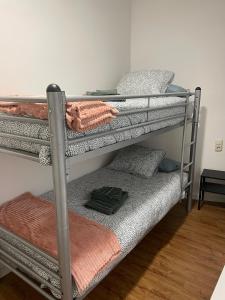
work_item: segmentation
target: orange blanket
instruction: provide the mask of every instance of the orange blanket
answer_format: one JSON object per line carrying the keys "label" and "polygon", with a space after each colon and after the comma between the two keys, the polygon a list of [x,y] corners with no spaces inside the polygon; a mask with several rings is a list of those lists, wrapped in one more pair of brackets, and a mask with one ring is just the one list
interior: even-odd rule
{"label": "orange blanket", "polygon": [[[96,274],[98,274],[102,269],[119,255],[121,248],[116,236],[112,231],[97,223],[70,211],[69,217],[71,252],[71,271],[80,293],[86,289]],[[52,256],[57,257],[56,225],[55,208],[53,204],[40,198],[34,196],[30,193],[26,193],[12,200],[7,202],[0,206],[0,225],[36,246],[44,251],[48,252]]]}
{"label": "orange blanket", "polygon": [[[66,119],[68,127],[74,131],[81,132],[93,129],[101,125],[107,124],[111,122],[114,117],[118,114],[118,110],[109,104],[101,101],[83,101],[79,102],[68,102],[66,105]],[[34,103],[22,103],[4,102],[0,102],[0,112],[2,112],[14,115],[24,116],[28,116],[40,119],[48,119],[48,108],[47,104]]]}

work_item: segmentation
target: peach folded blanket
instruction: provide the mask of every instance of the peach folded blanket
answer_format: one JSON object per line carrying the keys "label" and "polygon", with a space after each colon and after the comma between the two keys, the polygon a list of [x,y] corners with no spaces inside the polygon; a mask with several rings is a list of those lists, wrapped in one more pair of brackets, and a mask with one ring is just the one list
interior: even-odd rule
{"label": "peach folded blanket", "polygon": [[[71,271],[79,292],[80,293],[86,289],[93,279],[104,267],[115,259],[121,253],[121,248],[118,240],[114,233],[102,225],[90,220],[69,210],[70,243],[71,247]],[[58,253],[57,249],[56,230],[55,206],[51,203],[38,197],[33,196],[31,193],[27,192],[10,201],[7,202],[0,206],[0,225],[46,252],[52,256],[57,257]]]}
{"label": "peach folded blanket", "polygon": [[[79,102],[68,102],[66,105],[66,119],[68,127],[73,130],[79,132],[90,130],[102,125],[110,123],[114,117],[118,114],[118,110],[109,104],[101,101],[81,101]],[[48,108],[47,104],[37,103],[22,103],[4,102],[0,102],[0,112],[7,113],[13,115],[34,117],[40,119],[48,119]]]}

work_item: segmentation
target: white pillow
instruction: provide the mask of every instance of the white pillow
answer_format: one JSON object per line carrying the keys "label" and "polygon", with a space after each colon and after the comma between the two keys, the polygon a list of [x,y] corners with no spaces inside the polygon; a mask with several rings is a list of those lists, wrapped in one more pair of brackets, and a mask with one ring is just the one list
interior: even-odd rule
{"label": "white pillow", "polygon": [[164,93],[166,90],[169,84],[173,81],[174,77],[174,73],[170,71],[162,70],[141,70],[143,71],[138,71],[127,73],[120,81],[117,87],[117,90],[119,94],[124,95],[132,95],[151,94],[155,94]]}

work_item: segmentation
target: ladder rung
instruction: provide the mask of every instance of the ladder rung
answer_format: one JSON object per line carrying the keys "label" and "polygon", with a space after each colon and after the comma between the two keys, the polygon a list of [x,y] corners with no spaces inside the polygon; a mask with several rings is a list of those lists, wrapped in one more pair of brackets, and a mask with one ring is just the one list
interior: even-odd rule
{"label": "ladder rung", "polygon": [[185,147],[189,147],[195,144],[195,141],[191,141],[190,143],[186,143],[185,146]]}
{"label": "ladder rung", "polygon": [[192,181],[190,181],[184,186],[183,190],[186,190],[192,183]]}
{"label": "ladder rung", "polygon": [[183,171],[184,170],[188,168],[192,165],[193,165],[193,161],[189,163],[183,167]]}

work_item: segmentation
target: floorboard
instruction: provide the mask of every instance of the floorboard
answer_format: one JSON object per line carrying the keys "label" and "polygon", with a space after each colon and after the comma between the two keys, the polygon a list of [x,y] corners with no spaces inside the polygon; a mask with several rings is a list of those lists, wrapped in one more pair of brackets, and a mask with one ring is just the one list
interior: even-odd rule
{"label": "floorboard", "polygon": [[[130,254],[124,260],[89,296],[85,299],[90,300],[161,300],[209,300],[221,272],[225,263],[225,208],[208,204],[205,204],[199,212],[195,207],[187,217],[182,206],[177,205]],[[10,274],[0,280],[0,300],[43,300],[45,299],[21,280],[12,274]]]}

